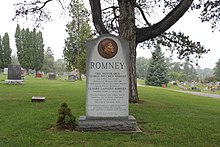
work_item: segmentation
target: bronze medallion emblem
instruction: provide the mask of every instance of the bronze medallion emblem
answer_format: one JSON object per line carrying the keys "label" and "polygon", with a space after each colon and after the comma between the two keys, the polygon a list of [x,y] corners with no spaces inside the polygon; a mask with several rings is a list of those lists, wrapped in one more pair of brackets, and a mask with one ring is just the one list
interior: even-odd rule
{"label": "bronze medallion emblem", "polygon": [[105,39],[101,41],[98,46],[98,51],[100,55],[104,58],[108,58],[107,59],[114,57],[117,53],[118,51],[118,47],[115,41],[111,39]]}

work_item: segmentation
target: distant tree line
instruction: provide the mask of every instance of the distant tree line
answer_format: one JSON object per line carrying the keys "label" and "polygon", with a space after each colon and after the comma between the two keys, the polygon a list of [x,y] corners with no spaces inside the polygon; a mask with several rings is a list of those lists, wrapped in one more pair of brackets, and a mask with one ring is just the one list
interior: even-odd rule
{"label": "distant tree line", "polygon": [[[173,62],[171,58],[164,58],[163,60],[163,56],[160,60],[157,61],[163,61],[163,63],[157,62],[155,56],[154,58],[155,52],[153,52],[152,58],[148,59],[149,58],[139,57],[137,59],[136,67],[137,77],[141,79],[149,80],[153,79],[154,83],[156,81],[155,79],[160,72],[160,78],[163,74],[167,77],[160,81],[162,81],[158,86],[162,83],[166,83],[163,80],[167,80],[168,77],[168,81],[177,81],[175,80],[182,81],[196,81],[208,83],[211,82],[220,81],[220,58],[216,64],[216,65],[214,69],[207,68],[201,69],[201,67],[200,66],[194,67],[190,62],[186,61],[182,63],[178,62]],[[160,71],[163,69],[164,67],[164,71]],[[157,57],[158,58],[161,56],[159,55]],[[151,86],[152,84],[147,83]],[[151,70],[154,69],[153,71]],[[159,72],[157,73],[154,72]],[[166,74],[163,73],[168,73]]]}
{"label": "distant tree line", "polygon": [[[165,84],[169,81],[177,81],[175,80],[182,81],[195,81],[208,82],[216,80],[218,76],[217,76],[218,74],[220,78],[220,61],[216,63],[216,66],[214,70],[212,69],[207,68],[203,70],[198,65],[197,69],[188,61],[182,62],[184,63],[177,62],[173,62],[171,58],[165,58],[164,54],[161,51],[161,49],[159,45],[155,45],[155,49],[152,53],[152,57],[149,59],[142,57],[137,58],[136,67],[136,69],[137,77],[146,80],[146,84],[151,85],[157,86],[161,86],[161,84]],[[215,73],[215,77],[213,77],[213,73]]]}

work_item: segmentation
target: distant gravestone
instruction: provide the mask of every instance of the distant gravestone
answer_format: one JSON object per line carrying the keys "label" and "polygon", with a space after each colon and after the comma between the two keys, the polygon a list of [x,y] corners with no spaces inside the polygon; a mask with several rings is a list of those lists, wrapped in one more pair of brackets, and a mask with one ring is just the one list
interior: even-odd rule
{"label": "distant gravestone", "polygon": [[23,82],[23,80],[21,74],[22,74],[21,70],[21,66],[19,65],[8,65],[8,80],[7,78],[6,83],[13,84],[22,84]]}
{"label": "distant gravestone", "polygon": [[87,43],[87,47],[86,76],[87,77],[86,84],[86,116],[80,116],[78,123],[79,130],[111,130],[132,131],[136,130],[137,125],[136,120],[133,116],[128,115],[129,95],[129,55],[128,42],[122,39],[112,35],[102,35],[96,39],[92,40]]}
{"label": "distant gravestone", "polygon": [[211,92],[215,92],[216,90],[216,88],[212,87],[211,90]]}
{"label": "distant gravestone", "polygon": [[56,78],[56,74],[54,73],[48,73],[48,79],[51,80],[55,80]]}
{"label": "distant gravestone", "polygon": [[8,68],[4,68],[3,74],[7,75],[8,73]]}
{"label": "distant gravestone", "polygon": [[71,81],[76,81],[77,80],[77,76],[72,74],[70,75],[68,75],[68,80]]}

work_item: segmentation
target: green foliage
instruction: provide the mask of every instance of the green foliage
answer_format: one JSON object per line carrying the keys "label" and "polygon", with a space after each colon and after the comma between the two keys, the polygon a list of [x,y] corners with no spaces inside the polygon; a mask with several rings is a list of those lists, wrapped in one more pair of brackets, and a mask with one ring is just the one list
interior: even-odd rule
{"label": "green foliage", "polygon": [[5,33],[1,41],[1,35],[0,38],[0,69],[3,68],[9,67],[8,66],[8,64],[11,64],[11,55],[12,49],[10,47],[10,42],[8,33]]}
{"label": "green foliage", "polygon": [[213,76],[214,77],[206,77],[204,80],[205,83],[215,82],[219,80],[217,78]]}
{"label": "green foliage", "polygon": [[147,70],[149,65],[149,60],[148,59],[143,57],[140,57],[136,59],[136,68],[137,78],[145,79],[143,78],[145,78],[147,74]]}
{"label": "green foliage", "polygon": [[193,65],[191,64],[187,61],[183,63],[177,62],[171,63],[168,74],[169,76],[169,80],[172,81],[178,80],[181,81],[195,81],[197,78],[197,72]]}
{"label": "green foliage", "polygon": [[85,75],[86,65],[86,54],[85,56],[86,48],[86,41],[91,38],[91,30],[88,21],[87,11],[82,2],[83,1],[71,1],[70,15],[72,19],[66,26],[66,32],[68,33],[68,37],[65,40],[65,46],[63,52],[66,65],[68,71],[73,71],[71,70],[78,69],[80,73],[84,73]]}
{"label": "green foliage", "polygon": [[207,82],[204,80],[209,77],[213,77],[214,75],[213,76],[214,70],[213,69],[207,68],[201,69],[201,68],[199,65],[196,70],[197,70],[198,77],[199,81],[203,82]]}
{"label": "green foliage", "polygon": [[217,80],[220,81],[220,58],[217,63],[216,61],[216,65],[214,69],[214,74]]}
{"label": "green foliage", "polygon": [[47,73],[51,72],[55,72],[54,69],[55,71],[54,66],[54,58],[53,53],[50,47],[48,47],[44,54],[43,66],[41,70]]}
{"label": "green foliage", "polygon": [[167,64],[166,64],[164,55],[161,51],[159,44],[155,47],[155,51],[152,54],[152,59],[151,57],[149,67],[147,71],[146,82],[147,85],[157,86],[161,86],[163,84],[167,84],[168,82],[168,69]]}
{"label": "green foliage", "polygon": [[36,70],[36,71],[40,70],[43,64],[44,52],[44,47],[42,33],[39,31],[38,33],[35,29],[32,31],[30,31],[29,28],[25,29],[24,28],[21,30],[19,25],[17,25],[15,35],[15,39],[17,50],[17,54],[19,62],[23,68],[24,68],[28,71],[29,69]]}
{"label": "green foliage", "polygon": [[193,66],[192,64],[191,64],[187,61],[183,63],[183,68],[182,72],[185,76],[185,79],[183,80],[187,81],[185,80],[190,81],[196,80],[197,75],[196,71]]}
{"label": "green foliage", "polygon": [[62,102],[61,107],[58,111],[58,118],[56,124],[57,128],[62,129],[69,129],[73,130],[75,127],[76,126],[75,121],[75,117],[72,115],[71,110],[68,106],[67,103],[63,103]]}
{"label": "green foliage", "polygon": [[62,73],[67,71],[66,70],[64,59],[56,59],[58,60],[54,62],[54,68],[57,73],[62,74]]}
{"label": "green foliage", "polygon": [[35,28],[32,33],[33,41],[33,45],[34,43],[33,49],[34,51],[32,52],[33,56],[32,54],[34,62],[33,65],[33,70],[34,68],[37,72],[38,71],[42,68],[43,64],[44,56],[44,46],[42,32],[36,32]]}

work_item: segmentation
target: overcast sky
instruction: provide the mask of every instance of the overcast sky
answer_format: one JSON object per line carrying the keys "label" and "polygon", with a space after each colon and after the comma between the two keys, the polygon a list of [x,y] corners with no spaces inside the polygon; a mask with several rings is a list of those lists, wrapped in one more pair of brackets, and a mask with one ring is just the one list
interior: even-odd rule
{"label": "overcast sky", "polygon": [[[220,32],[216,31],[213,34],[210,28],[211,28],[209,23],[201,23],[199,19],[197,14],[191,12],[186,14],[170,29],[173,30],[180,31],[185,33],[185,34],[190,36],[193,41],[199,41],[207,48],[212,49],[208,54],[204,54],[202,59],[199,60],[199,65],[203,68],[214,68],[216,63],[220,57]],[[52,8],[51,7],[53,21],[43,24],[42,29],[45,46],[45,49],[50,46],[52,50],[56,59],[62,58],[62,54],[64,45],[64,40],[67,36],[65,30],[65,26],[68,21],[68,17],[64,15],[60,16],[60,9],[55,1]],[[0,3],[0,35],[3,36],[5,32],[8,32],[10,37],[10,43],[13,50],[13,54],[16,53],[16,49],[14,41],[14,35],[17,23],[19,23],[22,28],[33,28],[32,22],[23,20],[16,21],[12,21],[14,14],[14,9],[13,4],[17,0],[1,0]],[[137,56],[139,57],[141,56],[148,57],[152,56],[149,50],[137,49]],[[87,5],[88,7],[88,0]],[[179,60],[174,60],[177,61]]]}

